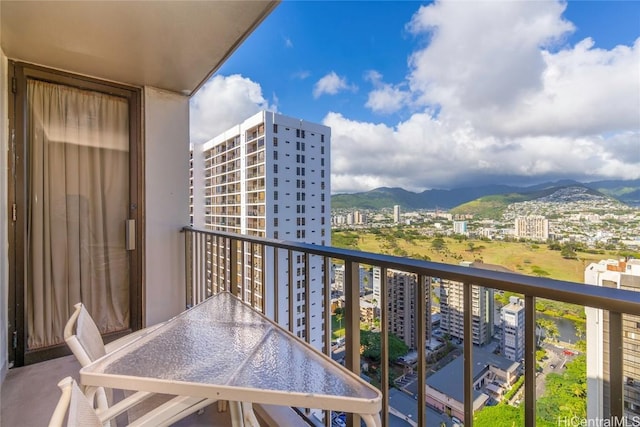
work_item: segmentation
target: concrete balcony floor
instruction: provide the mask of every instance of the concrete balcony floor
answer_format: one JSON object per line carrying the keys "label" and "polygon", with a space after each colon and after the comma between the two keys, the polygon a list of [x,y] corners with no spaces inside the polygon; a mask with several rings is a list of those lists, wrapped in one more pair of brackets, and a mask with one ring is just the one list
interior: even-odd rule
{"label": "concrete balcony floor", "polygon": [[[57,384],[62,378],[69,376],[78,379],[80,367],[74,356],[68,356],[10,370],[1,386],[0,395],[1,410],[0,415],[0,426],[25,427],[32,427],[47,426],[51,416],[61,394]],[[206,408],[205,412],[199,415],[194,414],[173,425],[177,427],[226,426],[231,426],[229,412],[219,413],[215,404]],[[118,426],[126,424],[126,417],[118,417]]]}

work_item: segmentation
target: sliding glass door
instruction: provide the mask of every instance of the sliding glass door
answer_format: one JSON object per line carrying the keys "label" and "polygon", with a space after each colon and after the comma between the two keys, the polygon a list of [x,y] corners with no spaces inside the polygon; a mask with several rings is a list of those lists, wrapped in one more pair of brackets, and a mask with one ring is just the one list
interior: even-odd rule
{"label": "sliding glass door", "polygon": [[21,103],[23,140],[24,161],[18,162],[16,188],[18,211],[21,215],[22,226],[17,229],[15,246],[23,249],[15,261],[21,264],[22,277],[16,277],[16,302],[24,301],[24,310],[16,309],[18,335],[23,341],[22,349],[18,348],[16,359],[24,358],[25,363],[45,358],[57,348],[64,352],[63,328],[76,302],[83,302],[103,335],[136,328],[139,303],[132,301],[140,292],[132,289],[132,280],[136,281],[135,266],[136,238],[126,234],[135,232],[132,226],[137,214],[137,203],[133,202],[132,173],[132,117],[131,97],[105,90],[70,85],[68,80],[43,79],[41,73],[31,73],[27,71],[22,74],[22,86],[25,90]]}

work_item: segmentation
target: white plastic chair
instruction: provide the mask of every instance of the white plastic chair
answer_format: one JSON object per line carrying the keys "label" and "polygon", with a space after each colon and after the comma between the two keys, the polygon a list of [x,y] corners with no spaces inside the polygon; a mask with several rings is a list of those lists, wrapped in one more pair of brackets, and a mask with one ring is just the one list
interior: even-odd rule
{"label": "white plastic chair", "polygon": [[[104,411],[94,409],[89,398],[82,392],[73,378],[67,377],[58,383],[62,394],[50,420],[49,427],[63,427],[65,415],[67,419],[67,427],[101,427],[107,424],[120,414],[141,403],[135,394],[121,401]],[[167,417],[166,412],[154,409],[128,426],[147,426],[152,427],[168,426],[186,416],[178,411],[174,417]],[[174,409],[180,410],[180,405],[176,404]]]}
{"label": "white plastic chair", "polygon": [[[66,324],[64,331],[64,337],[67,344],[83,368],[101,357],[116,350],[160,326],[161,324],[135,332],[105,345],[94,321],[82,303],[74,305],[75,310]],[[135,419],[136,423],[130,425],[146,425],[145,416],[140,415],[148,412],[152,414],[153,424],[147,425],[168,425],[196,412],[216,401],[216,400],[197,397],[181,396],[174,397],[146,392],[139,392],[132,394],[126,391],[125,395],[129,394],[124,401],[136,402],[127,406],[129,422]],[[99,387],[85,390],[88,396],[92,398],[98,411],[107,413],[111,404],[111,390]],[[142,405],[134,406],[150,398],[154,398]],[[158,423],[163,419],[169,423]]]}

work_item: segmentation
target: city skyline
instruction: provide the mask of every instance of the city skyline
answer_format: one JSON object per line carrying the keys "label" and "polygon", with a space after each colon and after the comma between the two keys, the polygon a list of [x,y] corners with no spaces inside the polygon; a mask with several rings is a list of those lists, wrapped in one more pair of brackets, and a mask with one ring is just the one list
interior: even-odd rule
{"label": "city skyline", "polygon": [[493,2],[471,3],[445,2],[329,2],[283,1],[191,101],[192,141],[200,142],[263,108],[332,127],[333,144],[332,179],[334,193],[364,191],[382,186],[400,187],[415,191],[431,188],[448,188],[496,182],[522,185],[567,178],[585,181],[604,179],[635,179],[640,177],[640,32],[637,25],[640,14],[639,2]]}

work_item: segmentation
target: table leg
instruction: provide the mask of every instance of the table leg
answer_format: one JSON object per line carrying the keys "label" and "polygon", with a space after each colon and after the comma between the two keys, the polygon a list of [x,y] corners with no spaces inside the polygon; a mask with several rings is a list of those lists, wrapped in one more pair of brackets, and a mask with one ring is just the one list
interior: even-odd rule
{"label": "table leg", "polygon": [[251,402],[241,402],[241,406],[243,417],[245,427],[261,427],[254,412],[252,406]]}
{"label": "table leg", "polygon": [[369,414],[360,414],[360,415],[362,419],[365,423],[367,427],[380,427],[382,426],[380,414],[373,415]]}
{"label": "table leg", "polygon": [[242,406],[241,402],[233,401],[229,401],[228,404],[230,409],[231,421],[233,427],[244,427],[244,422],[242,410]]}

